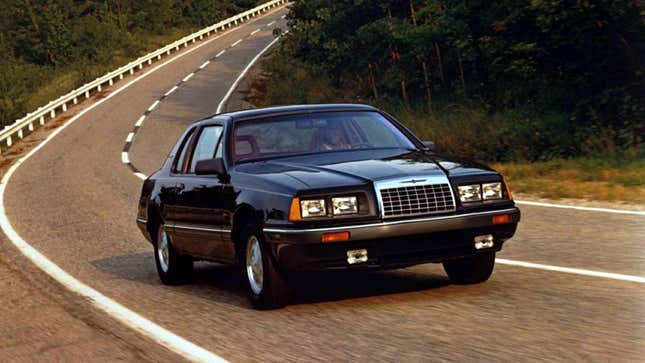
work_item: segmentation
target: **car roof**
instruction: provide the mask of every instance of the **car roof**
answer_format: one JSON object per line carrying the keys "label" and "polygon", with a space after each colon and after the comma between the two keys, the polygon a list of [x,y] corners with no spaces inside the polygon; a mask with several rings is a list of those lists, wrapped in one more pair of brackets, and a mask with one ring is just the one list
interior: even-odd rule
{"label": "car roof", "polygon": [[195,124],[207,123],[214,120],[225,121],[238,121],[272,116],[286,114],[297,114],[318,112],[331,111],[378,111],[378,109],[370,105],[358,104],[305,104],[301,105],[278,106],[228,112],[214,115],[208,118],[199,121]]}

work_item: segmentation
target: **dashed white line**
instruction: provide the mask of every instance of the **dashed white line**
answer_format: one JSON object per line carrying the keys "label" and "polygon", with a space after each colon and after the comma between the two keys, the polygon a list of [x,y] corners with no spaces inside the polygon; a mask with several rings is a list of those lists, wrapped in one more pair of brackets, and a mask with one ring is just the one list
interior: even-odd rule
{"label": "dashed white line", "polygon": [[220,52],[216,54],[215,58],[218,58],[226,52],[226,50],[224,50],[220,51]]}
{"label": "dashed white line", "polygon": [[199,68],[202,69],[206,68],[210,62],[210,60],[208,60],[202,64]]}
{"label": "dashed white line", "polygon": [[537,269],[580,275],[596,277],[617,280],[640,283],[645,283],[645,277],[633,275],[629,275],[584,269],[558,266],[535,263],[512,260],[500,258],[496,258],[496,263],[514,266]]}
{"label": "dashed white line", "polygon": [[[106,97],[89,106],[77,114],[51,133],[39,144],[26,154],[12,164],[0,181],[0,227],[12,244],[38,268],[68,289],[86,299],[94,306],[128,327],[187,359],[196,362],[226,362],[223,358],[179,336],[147,319],[97,291],[69,274],[54,263],[24,240],[13,227],[7,215],[4,203],[4,195],[9,181],[18,168],[28,159],[41,149],[60,133],[87,113],[119,94],[126,89],[165,66],[197,50],[223,36],[218,35],[152,68],[115,90]],[[142,117],[138,123],[144,121]]]}
{"label": "dashed white line", "polygon": [[183,81],[181,82],[186,82],[192,78],[195,74],[196,73],[191,73],[189,74],[181,80]]}
{"label": "dashed white line", "polygon": [[231,47],[235,47],[236,46],[244,40],[242,39],[240,39],[238,40],[231,45]]}
{"label": "dashed white line", "polygon": [[122,163],[127,164],[131,163],[130,162],[128,152],[123,151],[121,154],[121,157]]}
{"label": "dashed white line", "polygon": [[125,142],[128,143],[132,142],[132,141],[134,137],[134,132],[130,132],[127,136]]}
{"label": "dashed white line", "polygon": [[173,86],[170,90],[165,93],[164,96],[168,96],[178,89],[178,86]]}
{"label": "dashed white line", "polygon": [[266,25],[269,26],[269,27],[276,23],[276,21],[272,21]]}
{"label": "dashed white line", "polygon": [[257,33],[262,29],[259,28],[255,30],[250,33],[251,36]]}
{"label": "dashed white line", "polygon": [[136,172],[133,174],[142,180],[144,180],[148,177],[146,175],[140,172]]}
{"label": "dashed white line", "polygon": [[559,204],[528,201],[516,200],[515,199],[515,203],[534,206],[554,208],[568,209],[572,209],[585,211],[600,212],[619,214],[645,215],[645,211],[640,211],[626,210],[605,208],[589,207],[570,205]]}
{"label": "dashed white line", "polygon": [[161,101],[158,100],[154,101],[150,107],[149,107],[147,111],[151,112],[152,111],[155,109],[160,102]]}
{"label": "dashed white line", "polygon": [[136,127],[140,127],[143,123],[146,117],[145,115],[142,115],[135,124]]}

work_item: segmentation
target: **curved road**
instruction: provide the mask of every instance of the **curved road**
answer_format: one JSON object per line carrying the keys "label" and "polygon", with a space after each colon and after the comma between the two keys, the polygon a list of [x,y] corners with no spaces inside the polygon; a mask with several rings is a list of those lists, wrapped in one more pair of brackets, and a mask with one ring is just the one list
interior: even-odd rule
{"label": "curved road", "polygon": [[[198,264],[194,284],[176,287],[162,286],[157,278],[151,248],[136,228],[135,217],[141,182],[121,160],[123,144],[140,116],[158,99],[176,85],[181,84],[149,113],[133,140],[127,157],[146,175],[157,169],[180,133],[193,121],[215,112],[220,100],[249,61],[273,40],[272,29],[285,25],[283,8],[234,29],[166,65],[118,93],[71,124],[19,168],[5,189],[5,206],[10,222],[22,237],[68,273],[121,304],[191,342],[231,361],[301,361],[305,360],[412,361],[432,360],[477,361],[553,360],[640,361],[645,353],[645,291],[643,283],[499,264],[490,282],[474,286],[452,286],[439,266],[428,265],[396,271],[362,274],[333,274],[312,276],[300,283],[298,300],[283,310],[261,312],[253,310],[246,301],[241,279],[234,269],[208,264]],[[641,239],[645,234],[644,216],[522,206],[523,219],[517,235],[500,254],[500,258],[639,276],[645,275],[645,259]],[[111,324],[124,341],[144,351],[158,346],[117,324]],[[182,360],[180,356],[160,348],[160,352],[146,355],[152,359]],[[213,60],[184,82],[185,77],[201,67],[208,60]],[[25,261],[16,261],[32,271]]]}

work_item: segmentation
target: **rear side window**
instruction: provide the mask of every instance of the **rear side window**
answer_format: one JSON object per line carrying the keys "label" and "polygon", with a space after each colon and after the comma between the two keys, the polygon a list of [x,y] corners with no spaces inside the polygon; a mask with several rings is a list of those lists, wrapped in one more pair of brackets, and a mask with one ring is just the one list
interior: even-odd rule
{"label": "rear side window", "polygon": [[194,129],[190,131],[188,136],[184,138],[184,141],[180,148],[180,150],[173,169],[173,172],[180,173],[184,172],[183,171],[187,153],[193,139],[194,135]]}
{"label": "rear side window", "polygon": [[222,133],[223,129],[221,126],[208,126],[203,128],[199,135],[199,138],[195,147],[191,161],[189,172],[194,173],[196,163],[201,160],[214,158],[218,142]]}

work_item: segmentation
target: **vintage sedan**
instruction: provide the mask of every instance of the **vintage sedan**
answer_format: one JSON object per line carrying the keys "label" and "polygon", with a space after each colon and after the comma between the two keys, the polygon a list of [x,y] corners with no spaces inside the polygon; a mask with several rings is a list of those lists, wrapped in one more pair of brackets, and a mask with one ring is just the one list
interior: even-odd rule
{"label": "vintage sedan", "polygon": [[295,272],[348,269],[382,269],[399,268],[425,263],[442,263],[450,279],[457,283],[478,283],[487,280],[493,271],[496,253],[515,232],[521,215],[501,174],[483,165],[435,153],[431,142],[423,142],[390,115],[372,106],[344,104],[275,107],[219,114],[195,123],[186,130],[172,150],[161,168],[144,182],[138,208],[137,225],[153,246],[157,270],[163,284],[176,284],[189,280],[196,259],[241,266],[251,302],[257,308],[283,307],[290,295],[289,275]]}

